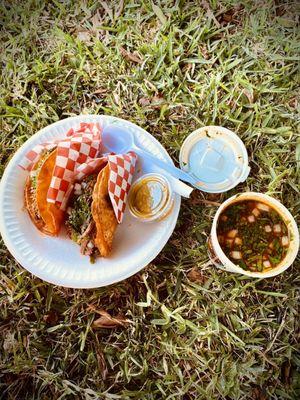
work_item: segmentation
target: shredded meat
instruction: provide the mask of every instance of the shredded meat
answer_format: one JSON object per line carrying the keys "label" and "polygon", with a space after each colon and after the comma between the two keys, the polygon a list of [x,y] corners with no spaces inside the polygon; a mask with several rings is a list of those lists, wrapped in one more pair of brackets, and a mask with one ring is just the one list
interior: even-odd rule
{"label": "shredded meat", "polygon": [[93,219],[88,225],[84,232],[83,233],[80,237],[80,240],[84,239],[86,237],[91,233],[95,226],[95,223]]}
{"label": "shredded meat", "polygon": [[93,248],[89,249],[91,248],[87,248],[85,252],[85,255],[90,256],[91,256],[94,251],[94,246]]}
{"label": "shredded meat", "polygon": [[[80,239],[81,244],[80,245],[80,250],[82,254],[89,256],[96,252],[94,251],[97,249],[94,243],[93,237],[94,238],[95,238],[96,232],[96,226],[94,221],[92,221],[89,225],[84,233],[84,237],[83,238],[83,234]],[[93,243],[93,247],[91,248],[87,246],[90,241]]]}
{"label": "shredded meat", "polygon": [[72,237],[72,229],[69,224],[66,223],[65,226],[67,234],[71,239]]}
{"label": "shredded meat", "polygon": [[80,246],[80,253],[84,255],[86,254],[86,248],[89,241],[90,240],[89,237],[87,237],[83,239]]}

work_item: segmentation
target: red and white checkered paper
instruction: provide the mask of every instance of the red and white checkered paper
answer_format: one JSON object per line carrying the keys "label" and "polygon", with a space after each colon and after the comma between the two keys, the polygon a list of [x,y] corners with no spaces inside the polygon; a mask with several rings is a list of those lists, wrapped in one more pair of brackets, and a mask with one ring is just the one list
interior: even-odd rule
{"label": "red and white checkered paper", "polygon": [[127,199],[128,193],[130,189],[137,159],[137,155],[133,152],[128,153],[123,155],[108,155],[108,162],[110,169],[110,174],[108,188],[109,193],[110,197],[115,213],[117,219],[119,223],[121,223],[124,215]]}
{"label": "red and white checkered paper", "polygon": [[126,206],[127,199],[134,173],[137,159],[137,155],[133,152],[129,152],[126,154],[109,154],[101,158],[97,158],[81,165],[78,169],[78,174],[75,180],[81,180],[84,176],[89,175],[103,168],[108,163],[109,165],[110,173],[108,185],[108,191],[118,223],[122,222]]}
{"label": "red and white checkered paper", "polygon": [[66,138],[50,143],[49,142],[35,146],[32,150],[28,152],[25,158],[19,165],[22,169],[30,171],[44,150],[57,149],[57,153],[56,162],[47,196],[47,202],[54,203],[61,209],[65,209],[69,197],[72,191],[74,182],[82,180],[85,176],[89,175],[102,168],[108,163],[110,167],[110,174],[108,186],[108,190],[117,220],[121,224],[123,217],[126,205],[127,196],[130,188],[137,158],[136,154],[132,152],[117,155],[111,154],[100,157],[101,137],[102,130],[99,124],[91,123],[80,123],[80,127],[77,130],[71,129],[67,132]]}

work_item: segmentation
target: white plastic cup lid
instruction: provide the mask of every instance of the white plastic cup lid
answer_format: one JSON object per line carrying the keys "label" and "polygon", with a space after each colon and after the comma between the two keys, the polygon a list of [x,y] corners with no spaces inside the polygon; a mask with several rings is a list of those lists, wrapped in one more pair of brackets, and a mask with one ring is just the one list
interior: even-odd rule
{"label": "white plastic cup lid", "polygon": [[217,193],[228,191],[234,187],[239,183],[245,181],[249,174],[250,168],[248,165],[248,155],[244,144],[236,134],[226,128],[218,126],[206,126],[191,133],[185,140],[181,148],[179,159],[181,168],[195,177],[200,182],[196,187],[204,192]]}

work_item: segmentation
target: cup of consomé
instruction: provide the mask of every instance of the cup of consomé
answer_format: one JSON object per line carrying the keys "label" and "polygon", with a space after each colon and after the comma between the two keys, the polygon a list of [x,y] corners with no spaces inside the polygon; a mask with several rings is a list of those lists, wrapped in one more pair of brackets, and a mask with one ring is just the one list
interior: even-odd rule
{"label": "cup of consom\u00e9", "polygon": [[299,250],[299,233],[296,222],[287,208],[274,198],[264,194],[252,192],[245,192],[231,197],[220,206],[215,215],[208,244],[209,255],[213,264],[217,267],[230,272],[240,273],[252,277],[272,277],[286,270],[294,262]]}

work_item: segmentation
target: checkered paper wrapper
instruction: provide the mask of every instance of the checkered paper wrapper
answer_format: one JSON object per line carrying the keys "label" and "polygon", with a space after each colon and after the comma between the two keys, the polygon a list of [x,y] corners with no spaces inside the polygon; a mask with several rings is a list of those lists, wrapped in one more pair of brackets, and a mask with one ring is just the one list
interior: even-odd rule
{"label": "checkered paper wrapper", "polygon": [[89,175],[95,171],[100,169],[108,163],[110,171],[108,186],[108,191],[118,224],[122,222],[126,206],[127,199],[135,170],[135,166],[137,161],[137,155],[133,152],[129,152],[126,154],[110,154],[83,164],[79,167],[78,171],[77,180],[81,180],[83,176]]}
{"label": "checkered paper wrapper", "polygon": [[85,176],[89,175],[102,168],[109,162],[110,174],[108,190],[117,220],[121,224],[126,206],[127,197],[131,184],[137,158],[136,154],[132,152],[117,155],[110,154],[100,158],[101,138],[102,129],[99,124],[91,123],[80,123],[79,129],[70,129],[67,133],[66,138],[53,142],[49,142],[37,145],[33,149],[29,151],[24,159],[19,165],[22,169],[30,171],[35,164],[39,159],[43,151],[56,148],[57,152],[56,161],[51,181],[47,195],[47,201],[55,204],[60,208],[64,210],[66,208],[67,202],[72,191],[74,182],[82,180]]}
{"label": "checkered paper wrapper", "polygon": [[75,129],[71,128],[66,134],[66,138],[55,141],[37,145],[31,150],[27,154],[23,161],[19,165],[22,169],[30,171],[34,165],[39,159],[44,150],[50,150],[56,148],[57,153],[55,165],[52,178],[47,195],[47,201],[56,204],[60,209],[65,209],[67,201],[72,190],[74,181],[77,174],[77,169],[81,164],[89,161],[94,158],[99,156],[100,152],[102,129],[98,123],[80,123],[79,128]]}

